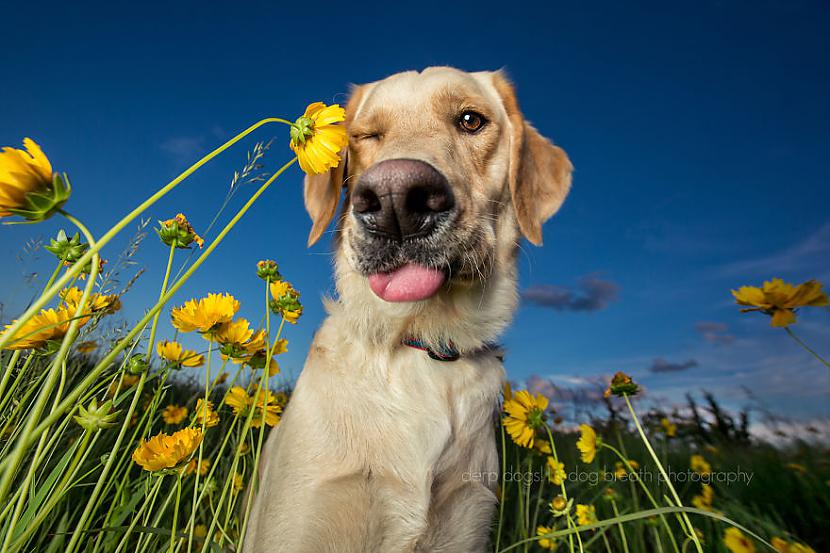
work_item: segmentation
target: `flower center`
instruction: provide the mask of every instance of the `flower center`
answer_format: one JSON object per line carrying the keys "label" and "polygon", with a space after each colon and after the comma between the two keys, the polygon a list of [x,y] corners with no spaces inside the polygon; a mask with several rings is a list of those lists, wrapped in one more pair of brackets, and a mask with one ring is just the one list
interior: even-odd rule
{"label": "flower center", "polygon": [[545,420],[544,412],[538,408],[532,408],[529,412],[527,417],[528,425],[529,426],[534,429],[542,427],[544,424],[544,418]]}

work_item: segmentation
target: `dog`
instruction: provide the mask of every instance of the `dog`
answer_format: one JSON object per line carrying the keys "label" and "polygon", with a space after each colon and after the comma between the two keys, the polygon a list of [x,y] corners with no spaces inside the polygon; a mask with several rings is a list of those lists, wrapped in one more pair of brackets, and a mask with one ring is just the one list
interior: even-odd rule
{"label": "dog", "polygon": [[486,549],[497,502],[496,491],[499,467],[494,431],[505,377],[501,352],[493,343],[509,322],[518,303],[516,258],[522,234],[531,244],[542,244],[542,224],[559,209],[570,189],[572,165],[564,151],[541,136],[522,116],[511,84],[501,71],[469,73],[447,67],[432,67],[419,72],[406,72],[354,88],[347,103],[345,124],[350,138],[340,165],[326,174],[306,176],[303,198],[312,221],[309,246],[323,235],[344,199],[335,234],[336,299],[327,301],[327,317],[315,336],[286,412],[264,446],[260,481],[243,547],[246,553],[480,552]]}

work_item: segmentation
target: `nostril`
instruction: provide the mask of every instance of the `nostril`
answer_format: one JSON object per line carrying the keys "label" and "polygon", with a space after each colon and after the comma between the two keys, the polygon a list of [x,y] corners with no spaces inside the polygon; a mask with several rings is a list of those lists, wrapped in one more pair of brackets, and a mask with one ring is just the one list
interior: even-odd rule
{"label": "nostril", "polygon": [[452,208],[454,204],[454,200],[448,187],[444,186],[418,186],[416,185],[407,192],[405,207],[410,213],[422,214],[437,213],[447,211]]}
{"label": "nostril", "polygon": [[380,200],[376,193],[368,187],[363,187],[355,192],[352,197],[352,201],[354,210],[359,213],[368,213],[380,211],[382,207]]}

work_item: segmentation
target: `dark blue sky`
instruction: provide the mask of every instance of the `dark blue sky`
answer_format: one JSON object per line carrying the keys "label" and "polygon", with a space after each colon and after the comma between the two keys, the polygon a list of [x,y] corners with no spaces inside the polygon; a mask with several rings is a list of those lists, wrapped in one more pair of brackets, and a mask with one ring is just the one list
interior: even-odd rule
{"label": "dark blue sky", "polygon": [[[70,173],[75,190],[68,208],[100,234],[135,205],[215,145],[263,116],[296,117],[311,100],[342,101],[350,83],[368,82],[397,71],[447,63],[468,70],[506,68],[517,85],[522,108],[538,128],[568,151],[576,167],[573,192],[562,211],[546,226],[544,248],[524,244],[520,262],[522,288],[544,284],[571,289],[601,279],[597,301],[560,301],[560,310],[524,303],[506,337],[508,374],[516,381],[537,374],[577,388],[619,369],[630,371],[656,396],[674,400],[687,390],[712,389],[734,406],[746,402],[740,386],[748,386],[779,413],[826,417],[830,373],[769,325],[766,316],[738,314],[728,289],[774,276],[800,281],[816,277],[830,284],[830,7],[823,1],[654,3],[469,3],[306,4],[190,2],[161,3],[20,3],[4,9],[0,111],[0,144],[17,146],[25,135],[39,141],[57,169]],[[327,240],[306,251],[307,218],[301,206],[301,172],[293,168],[254,208],[177,299],[226,289],[243,300],[242,315],[259,321],[261,290],[252,270],[257,259],[272,257],[303,292],[307,316],[287,334],[292,343],[282,365],[296,373],[322,312],[319,297],[332,289]],[[272,170],[289,157],[285,128],[266,129],[192,178],[147,214],[155,220],[184,211],[199,230],[206,227],[224,197],[230,177],[255,140],[277,137],[267,161]],[[148,271],[124,300],[126,314],[135,318],[157,293],[166,252],[151,236],[136,258]],[[49,272],[51,265],[44,257],[2,264],[4,318],[12,317],[31,296],[22,275]],[[12,261],[28,237],[53,235],[62,223],[56,220],[42,225],[0,228],[0,254]],[[830,355],[830,313],[816,309],[802,313],[796,330],[820,350]],[[246,187],[234,206],[254,190]]]}

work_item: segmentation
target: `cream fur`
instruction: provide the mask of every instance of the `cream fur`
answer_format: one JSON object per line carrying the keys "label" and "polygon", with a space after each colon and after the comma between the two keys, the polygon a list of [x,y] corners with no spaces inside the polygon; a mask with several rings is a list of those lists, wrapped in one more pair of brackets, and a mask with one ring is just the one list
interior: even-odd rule
{"label": "cream fur", "polygon": [[[483,346],[496,339],[510,320],[517,303],[515,259],[520,228],[511,204],[507,168],[521,160],[510,159],[515,133],[494,80],[504,78],[494,73],[470,74],[447,68],[431,68],[421,73],[407,72],[367,86],[349,111],[355,126],[373,108],[401,110],[413,105],[396,137],[377,149],[349,151],[349,175],[354,178],[373,162],[394,157],[416,157],[427,160],[447,174],[469,218],[458,222],[476,233],[488,263],[478,279],[451,283],[430,300],[407,304],[383,302],[370,291],[366,278],[356,271],[350,237],[355,230],[347,206],[341,218],[335,266],[338,298],[327,302],[328,316],[317,333],[283,420],[271,433],[263,452],[262,483],[256,496],[244,548],[245,553],[484,552],[496,503],[495,492],[498,467],[494,430],[504,375],[499,352]],[[441,102],[430,93],[447,86],[461,90],[469,89],[479,102],[486,101],[498,130],[485,166],[465,168],[464,152],[477,159],[468,145],[457,146],[438,122],[430,120],[429,102]],[[404,336],[416,336],[434,345],[452,340],[464,356],[450,364],[430,359],[424,352],[400,345]],[[432,141],[421,139],[429,129]]]}

